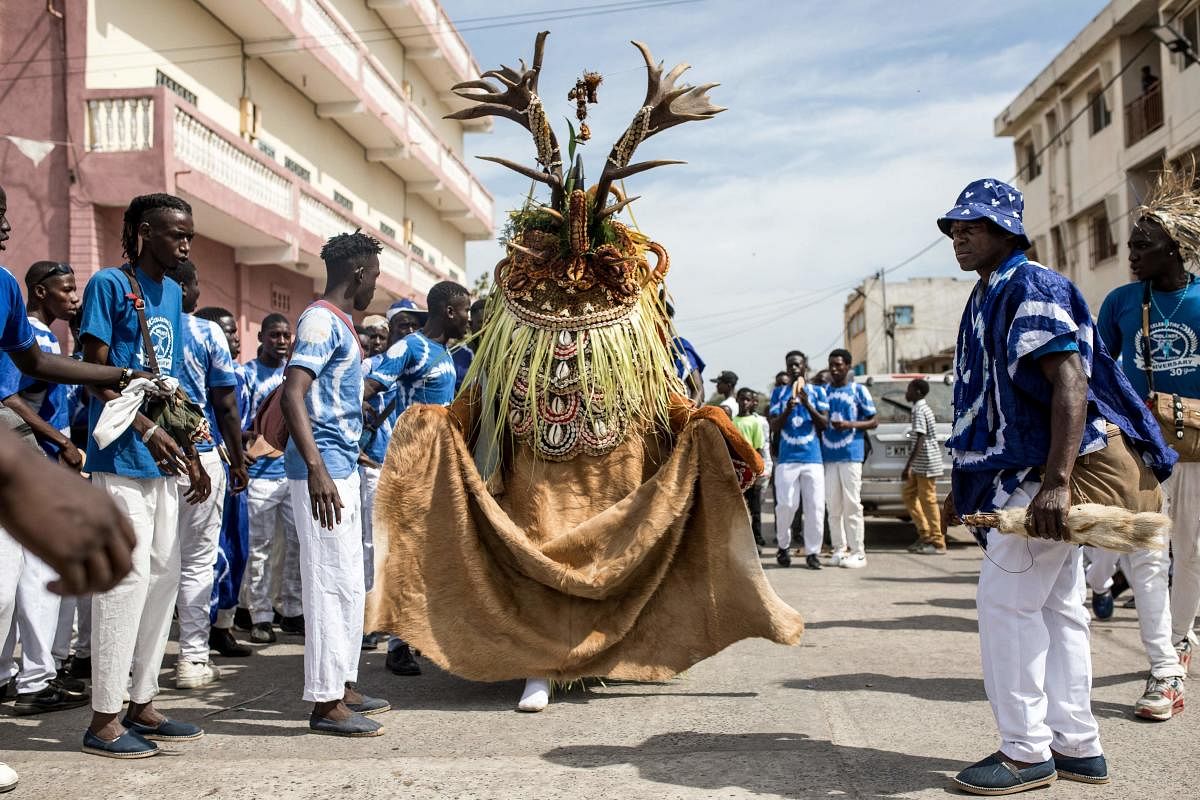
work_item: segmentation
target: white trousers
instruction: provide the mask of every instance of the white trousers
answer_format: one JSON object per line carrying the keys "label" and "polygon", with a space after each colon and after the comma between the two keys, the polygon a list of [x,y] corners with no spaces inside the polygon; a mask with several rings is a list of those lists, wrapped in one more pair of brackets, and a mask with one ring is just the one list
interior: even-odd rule
{"label": "white trousers", "polygon": [[53,656],[61,666],[73,652],[78,658],[90,658],[91,650],[91,595],[73,597],[62,597],[57,628],[53,645]]}
{"label": "white trousers", "polygon": [[375,554],[373,520],[374,502],[381,472],[378,468],[363,466],[359,466],[361,486],[361,504],[364,581],[365,591],[370,592],[373,588],[375,572]]}
{"label": "white trousers", "polygon": [[[1051,758],[1051,750],[1070,757],[1089,757],[1102,754],[1097,723],[1091,711],[1091,660],[1088,625],[1090,617],[1082,602],[1084,583],[1081,548],[1068,543],[1006,535],[991,529],[978,583],[977,602],[985,689],[999,729],[1002,753],[1012,759],[1039,763]],[[1015,492],[1005,507],[1024,507],[1030,504],[1037,485],[1027,484]]]}
{"label": "white trousers", "polygon": [[824,464],[826,506],[828,511],[832,551],[837,553],[847,549],[853,554],[865,554],[865,531],[863,509],[861,501],[862,467],[861,462],[830,462]]}
{"label": "white trousers", "polygon": [[776,518],[776,536],[779,549],[788,549],[791,544],[791,526],[797,510],[803,505],[803,534],[805,555],[819,554],[823,538],[825,510],[825,474],[822,464],[796,463],[780,463],[775,466]]}
{"label": "white trousers", "polygon": [[179,585],[180,563],[178,532],[179,483],[175,477],[136,479],[108,473],[93,473],[92,484],[108,492],[120,510],[131,522],[136,538],[130,573],[112,590],[92,596],[92,708],[99,713],[114,714],[120,712],[127,686],[131,703],[141,704],[151,702],[158,693],[158,680]]}
{"label": "white trousers", "polygon": [[[177,604],[179,624],[179,657],[180,661],[205,662],[209,659],[210,607],[225,497],[226,473],[216,449],[200,454],[200,462],[211,483],[211,494],[197,505],[179,504],[178,521],[180,560],[180,575]],[[187,490],[187,478],[179,478],[180,494]]]}
{"label": "white trousers", "polygon": [[[1194,631],[1195,618],[1200,610],[1200,462],[1177,463],[1171,477],[1165,484],[1169,514],[1172,520],[1171,547],[1174,562],[1171,595],[1172,640],[1177,644],[1187,637],[1195,644],[1197,640]],[[1139,611],[1141,601],[1138,596]]]}
{"label": "white trousers", "polygon": [[[59,576],[51,567],[28,551],[17,545],[14,560],[5,560],[3,570],[16,577],[15,608],[0,653],[0,682],[15,678],[18,693],[35,693],[45,689],[56,675],[57,665],[52,652],[62,598],[50,592],[45,586]],[[19,670],[14,657],[15,647],[19,637],[22,653]]]}
{"label": "white trousers", "polygon": [[1142,642],[1150,664],[1152,675],[1157,678],[1184,677],[1185,673],[1179,662],[1173,645],[1168,583],[1169,557],[1165,551],[1141,550],[1125,555],[1088,546],[1088,555],[1091,560],[1086,572],[1088,585],[1093,592],[1101,593],[1112,588],[1112,577],[1120,561],[1128,582],[1137,600],[1136,608]]}
{"label": "white trousers", "polygon": [[365,602],[360,505],[361,500],[359,475],[355,471],[349,477],[335,481],[342,502],[341,521],[331,530],[323,528],[313,519],[307,480],[288,480],[300,548],[300,568],[305,618],[304,681],[303,700],[310,702],[325,702],[342,699],[346,682],[356,682],[361,649]]}
{"label": "white trousers", "polygon": [[[274,598],[278,592],[281,602],[281,614],[290,618],[303,613],[299,567],[299,545],[296,538],[296,528],[288,482],[286,478],[274,479],[250,479],[247,491],[247,509],[249,520],[249,552],[240,603],[249,610],[254,623],[271,623],[274,615]],[[275,552],[282,561],[278,573],[280,577],[278,591],[273,585],[272,577],[275,572]],[[276,546],[281,535],[283,539],[281,548]]]}

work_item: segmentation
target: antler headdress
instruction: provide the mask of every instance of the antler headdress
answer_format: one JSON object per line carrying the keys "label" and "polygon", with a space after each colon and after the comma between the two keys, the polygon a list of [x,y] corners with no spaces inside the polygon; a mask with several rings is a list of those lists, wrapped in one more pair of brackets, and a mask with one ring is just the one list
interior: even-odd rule
{"label": "antler headdress", "polygon": [[[511,119],[532,132],[538,165],[528,166],[498,157],[483,157],[549,187],[550,203],[529,206],[512,213],[504,242],[508,253],[495,269],[496,290],[489,299],[486,323],[467,382],[478,381],[484,393],[484,409],[498,409],[497,433],[504,424],[545,458],[564,460],[580,452],[601,454],[621,443],[632,420],[665,419],[670,394],[680,388],[673,367],[668,323],[657,293],[670,265],[665,249],[612,217],[636,198],[625,198],[613,183],[651,168],[684,162],[665,160],[630,163],[637,147],[648,137],[687,121],[708,119],[726,109],[712,105],[707,92],[718,84],[676,85],[689,66],[681,63],[665,74],[645,44],[633,41],[645,60],[648,76],[646,99],[607,157],[597,184],[587,188],[581,158],[564,174],[562,155],[537,91],[547,32],[536,37],[532,66],[500,67],[452,88],[456,94],[477,104],[448,116],[459,120],[493,115]],[[656,256],[653,269],[646,254]]]}
{"label": "antler headdress", "polygon": [[1188,167],[1174,168],[1165,164],[1149,197],[1138,210],[1139,216],[1148,217],[1157,221],[1176,244],[1184,263],[1200,266],[1200,188],[1197,184],[1197,168],[1194,158]]}

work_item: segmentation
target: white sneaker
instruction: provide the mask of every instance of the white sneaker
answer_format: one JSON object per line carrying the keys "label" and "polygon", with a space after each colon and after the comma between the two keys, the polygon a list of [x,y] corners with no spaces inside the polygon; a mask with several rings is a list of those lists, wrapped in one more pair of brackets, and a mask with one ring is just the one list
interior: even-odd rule
{"label": "white sneaker", "polygon": [[839,565],[844,568],[856,569],[865,567],[868,564],[864,553],[855,553],[846,556],[841,559]]}
{"label": "white sneaker", "polygon": [[210,662],[200,662],[178,661],[175,668],[175,685],[177,689],[193,689],[205,686],[220,679],[220,671]]}
{"label": "white sneaker", "polygon": [[0,762],[0,793],[12,791],[18,785],[18,773],[5,763]]}
{"label": "white sneaker", "polygon": [[835,567],[842,565],[844,560],[849,556],[849,551],[847,550],[833,552],[828,559],[828,564]]}
{"label": "white sneaker", "polygon": [[546,680],[529,678],[526,682],[523,693],[518,705],[518,710],[522,712],[534,713],[543,711],[548,705],[550,685]]}

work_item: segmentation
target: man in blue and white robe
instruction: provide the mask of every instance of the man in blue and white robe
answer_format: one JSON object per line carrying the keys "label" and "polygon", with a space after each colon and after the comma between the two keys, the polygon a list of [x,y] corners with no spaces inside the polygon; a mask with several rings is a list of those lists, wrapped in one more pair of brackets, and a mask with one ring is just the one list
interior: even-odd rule
{"label": "man in blue and white robe", "polygon": [[1101,783],[1109,780],[1090,700],[1091,674],[1087,611],[1084,607],[1081,549],[1067,541],[1065,518],[1071,502],[1070,478],[1077,457],[1104,449],[1119,432],[1160,480],[1168,476],[1173,459],[1146,410],[1100,342],[1094,340],[1090,312],[1080,292],[1062,275],[1028,260],[1023,252],[1031,246],[1022,226],[1023,199],[1017,190],[997,180],[979,180],[966,187],[955,206],[937,224],[953,241],[959,266],[981,275],[961,320],[957,345],[953,432],[947,443],[953,454],[953,493],[945,516],[1028,506],[1032,540],[987,529],[976,534],[986,549],[977,596],[985,688],[1001,734],[1000,752],[966,769],[955,779],[961,789],[979,793],[1035,788],[1060,777]]}

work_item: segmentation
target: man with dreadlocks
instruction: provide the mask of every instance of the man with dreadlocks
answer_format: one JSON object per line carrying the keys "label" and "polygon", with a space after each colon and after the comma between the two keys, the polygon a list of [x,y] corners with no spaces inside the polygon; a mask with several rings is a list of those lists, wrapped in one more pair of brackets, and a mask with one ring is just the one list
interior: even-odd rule
{"label": "man with dreadlocks", "polygon": [[1062,275],[1029,260],[1024,253],[1032,246],[1023,227],[1023,198],[1018,190],[993,178],[969,183],[951,209],[936,222],[951,240],[961,270],[978,272],[979,281],[962,316],[957,342],[953,432],[947,443],[953,454],[952,491],[942,518],[943,529],[955,515],[1024,507],[1030,539],[989,529],[975,532],[985,551],[977,590],[978,621],[985,689],[1000,732],[1000,750],[961,771],[954,780],[958,788],[973,794],[1002,795],[1044,786],[1060,778],[1091,784],[1108,783],[1108,771],[1091,706],[1091,661],[1087,612],[1082,603],[1083,578],[1081,549],[1071,543],[1066,517],[1071,504],[1088,502],[1140,511],[1157,511],[1161,502],[1157,480],[1167,477],[1174,459],[1151,418],[1102,344],[1093,342],[1091,315],[1079,290]]}
{"label": "man with dreadlocks", "polygon": [[366,310],[372,300],[379,271],[380,242],[357,231],[332,237],[321,250],[327,273],[325,294],[304,311],[297,322],[294,349],[286,367],[281,404],[289,435],[284,458],[299,543],[305,634],[303,699],[314,704],[309,723],[311,732],[349,737],[382,735],[382,726],[367,716],[389,711],[390,703],[361,694],[355,686],[362,642],[365,594],[358,463],[363,399],[362,350],[349,312]]}
{"label": "man with dreadlocks", "polygon": [[[1139,395],[1153,400],[1156,391],[1167,397],[1200,398],[1200,291],[1193,286],[1197,277],[1187,269],[1187,264],[1200,265],[1200,194],[1194,190],[1195,170],[1173,170],[1167,165],[1146,204],[1140,208],[1128,242],[1130,268],[1137,281],[1115,289],[1102,304],[1096,330],[1110,351],[1121,355],[1123,372]],[[1165,721],[1184,709],[1184,682],[1196,642],[1193,627],[1200,600],[1200,463],[1180,460],[1165,487],[1172,524],[1171,549],[1174,556],[1173,580],[1168,591],[1169,557],[1163,550],[1139,550],[1129,554],[1126,576],[1135,595],[1142,640],[1152,668],[1143,694],[1133,708],[1138,717]],[[1098,550],[1089,569],[1089,579],[1101,605],[1107,602],[1111,615],[1111,580],[1118,554]],[[1175,439],[1168,430],[1168,444]]]}
{"label": "man with dreadlocks", "polygon": [[541,33],[530,68],[491,71],[502,87],[481,79],[454,87],[461,96],[480,103],[451,116],[462,119],[498,115],[516,120],[533,132],[540,168],[500,162],[550,187],[550,202],[513,212],[507,257],[498,265],[471,368],[453,406],[414,405],[397,422],[381,476],[374,520],[389,549],[379,568],[371,601],[373,628],[398,634],[443,668],[473,680],[527,679],[518,709],[534,713],[546,708],[551,682],[596,676],[644,680],[666,679],[742,638],[760,636],[791,645],[799,640],[803,621],[770,589],[759,564],[741,491],[762,471],[761,459],[721,408],[693,406],[674,365],[673,333],[660,292],[669,264],[664,248],[612,218],[626,203],[614,183],[663,162],[628,164],[640,141],[680,123],[715,116],[705,87],[675,86],[685,64],[665,74],[639,42],[649,78],[646,102],[611,152],[596,186],[586,187],[581,161],[564,176],[558,147],[536,92],[546,34]]}
{"label": "man with dreadlocks", "polygon": [[[158,751],[153,740],[181,741],[199,738],[204,732],[196,725],[166,718],[152,704],[159,690],[158,677],[180,580],[180,549],[177,527],[179,495],[177,476],[186,475],[191,481],[184,498],[192,505],[206,500],[211,487],[194,451],[186,453],[164,429],[139,411],[130,427],[106,447],[100,447],[94,435],[104,404],[120,396],[113,390],[99,390],[90,404],[87,461],[93,484],[107,491],[132,522],[138,540],[132,573],[114,589],[93,597],[92,656],[93,674],[92,721],[83,738],[83,752],[119,759],[150,757]],[[166,193],[135,197],[125,212],[122,242],[127,264],[101,270],[91,278],[84,294],[80,334],[86,362],[130,368],[149,368],[163,377],[177,377],[182,366],[182,294],[178,283],[168,279],[187,259],[194,230],[191,208],[184,200]],[[129,706],[123,718],[119,717],[128,687]],[[148,337],[153,353],[143,345]]]}

